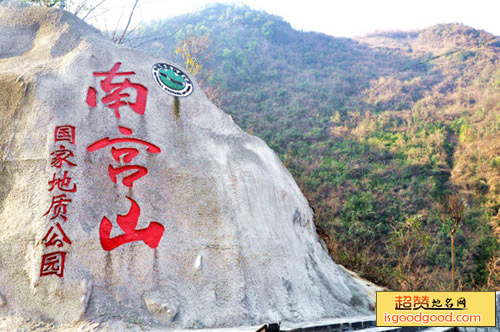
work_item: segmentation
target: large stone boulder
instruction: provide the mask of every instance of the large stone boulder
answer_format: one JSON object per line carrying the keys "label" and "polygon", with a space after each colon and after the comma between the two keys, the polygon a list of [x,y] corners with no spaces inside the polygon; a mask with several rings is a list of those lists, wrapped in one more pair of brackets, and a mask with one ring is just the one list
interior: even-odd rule
{"label": "large stone boulder", "polygon": [[153,65],[173,63],[111,42],[94,29],[70,14],[57,9],[4,5],[0,10],[0,317],[26,318],[57,323],[122,321],[131,324],[176,328],[224,327],[275,321],[298,321],[368,313],[372,304],[362,283],[352,278],[332,261],[317,236],[308,204],[291,176],[271,149],[261,140],[242,131],[227,114],[216,108],[194,81],[184,97],[173,97],[164,86],[171,86],[174,94],[189,84],[189,77],[165,65],[152,76]]}

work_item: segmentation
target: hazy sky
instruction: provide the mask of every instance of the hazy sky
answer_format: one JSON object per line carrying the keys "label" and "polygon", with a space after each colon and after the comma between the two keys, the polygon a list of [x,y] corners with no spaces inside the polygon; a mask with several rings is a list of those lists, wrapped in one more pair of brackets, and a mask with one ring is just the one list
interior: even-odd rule
{"label": "hazy sky", "polygon": [[[242,3],[254,9],[259,9],[282,17],[296,29],[321,32],[338,37],[350,37],[362,35],[379,30],[408,30],[417,29],[440,23],[463,23],[478,29],[482,29],[500,36],[500,0],[326,0],[244,0],[235,2]],[[236,3],[232,1],[192,0],[140,0],[140,5],[133,23],[146,22],[150,20],[170,17],[189,12],[196,11],[206,4],[219,2],[223,3]],[[134,0],[107,0],[107,4],[110,8],[106,15],[115,14],[107,17],[108,27],[113,25],[119,16],[122,7],[126,13],[131,7]],[[123,16],[122,22],[126,20]]]}

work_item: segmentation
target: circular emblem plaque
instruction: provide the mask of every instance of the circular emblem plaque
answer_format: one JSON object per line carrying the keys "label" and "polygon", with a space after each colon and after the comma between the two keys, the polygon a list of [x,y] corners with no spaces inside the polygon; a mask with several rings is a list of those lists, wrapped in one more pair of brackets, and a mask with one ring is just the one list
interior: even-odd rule
{"label": "circular emblem plaque", "polygon": [[169,64],[163,63],[158,63],[152,66],[152,74],[154,79],[161,88],[168,93],[175,96],[180,96],[185,97],[190,95],[193,91],[193,85],[191,81],[187,75],[179,69]]}

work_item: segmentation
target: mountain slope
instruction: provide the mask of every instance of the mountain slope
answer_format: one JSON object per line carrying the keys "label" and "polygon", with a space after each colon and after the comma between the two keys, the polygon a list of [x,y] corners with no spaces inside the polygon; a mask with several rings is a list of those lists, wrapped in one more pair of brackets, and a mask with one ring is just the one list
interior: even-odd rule
{"label": "mountain slope", "polygon": [[174,50],[188,41],[201,44],[198,60],[203,66],[198,76],[206,89],[220,89],[215,101],[244,129],[262,138],[278,153],[293,175],[315,211],[315,223],[336,261],[358,271],[375,282],[398,289],[446,289],[450,278],[450,254],[449,235],[442,222],[447,216],[442,214],[444,197],[457,194],[465,200],[464,222],[456,237],[457,273],[460,287],[470,289],[498,287],[498,266],[495,272],[495,257],[499,257],[499,243],[493,231],[499,231],[500,189],[500,71],[499,63],[500,43],[491,34],[458,24],[437,25],[421,31],[381,33],[354,40],[295,30],[281,18],[241,6],[213,5],[199,12],[151,24],[142,31],[143,35],[174,36],[143,45],[144,50],[183,61]]}

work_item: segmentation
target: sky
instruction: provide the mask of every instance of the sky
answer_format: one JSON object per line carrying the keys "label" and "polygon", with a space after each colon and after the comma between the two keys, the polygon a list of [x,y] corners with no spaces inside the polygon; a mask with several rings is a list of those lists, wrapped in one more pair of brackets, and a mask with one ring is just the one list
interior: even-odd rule
{"label": "sky", "polygon": [[[240,1],[208,0],[139,0],[139,5],[132,22],[132,26],[153,20],[171,17],[195,11],[210,3],[234,3],[245,4],[254,9],[262,10],[280,16],[291,24],[294,28],[299,30],[320,32],[337,37],[351,37],[360,36],[376,31],[399,30],[405,31],[419,29],[441,23],[462,23],[475,28],[485,30],[496,35],[500,35],[500,0],[306,0],[244,0]],[[105,17],[108,28],[115,25],[122,12],[121,25],[125,24],[129,12],[135,0],[107,0],[101,7],[109,10],[99,18]]]}

